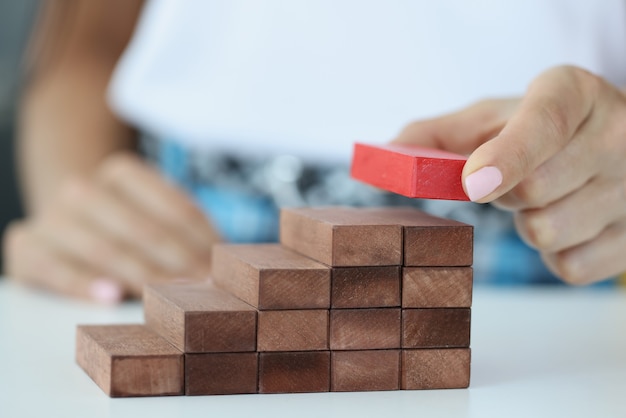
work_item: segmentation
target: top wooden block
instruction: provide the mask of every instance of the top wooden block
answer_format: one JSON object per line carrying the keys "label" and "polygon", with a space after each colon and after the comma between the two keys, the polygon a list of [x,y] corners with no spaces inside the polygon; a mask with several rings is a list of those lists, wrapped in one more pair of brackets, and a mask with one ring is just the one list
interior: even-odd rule
{"label": "top wooden block", "polygon": [[465,156],[439,150],[414,146],[394,144],[381,145],[377,146],[355,143],[351,172],[352,177],[383,189],[413,198],[421,198],[455,200],[469,200],[463,189],[461,179],[462,170],[467,158]]}
{"label": "top wooden block", "polygon": [[405,207],[371,208],[371,216],[378,216],[388,223],[396,223],[403,226],[403,250],[404,258],[403,265],[408,266],[426,266],[431,267],[444,266],[448,267],[457,266],[470,266],[473,262],[473,226],[457,221],[435,216],[413,208]]}
{"label": "top wooden block", "polygon": [[283,244],[303,254],[334,267],[374,266],[379,265],[433,266],[470,266],[473,261],[473,226],[459,222],[434,216],[413,208],[404,207],[380,208],[357,208],[335,207],[322,208],[283,209],[281,213],[280,236]]}
{"label": "top wooden block", "polygon": [[215,284],[260,310],[293,309],[328,309],[330,305],[330,288],[331,272],[329,267],[304,256],[278,244],[257,244],[253,245],[237,244],[220,244],[213,247],[212,254],[212,276]]}
{"label": "top wooden block", "polygon": [[243,352],[256,350],[256,333],[257,311],[251,306],[232,295],[207,283],[196,284],[156,284],[146,286],[144,290],[144,313],[147,325],[158,333],[180,350],[187,353],[220,352]]}
{"label": "top wooden block", "polygon": [[326,208],[309,208],[285,209],[281,210],[280,227],[280,240],[282,244],[298,252],[333,267],[391,265],[400,265],[402,261],[402,227],[397,224],[387,222],[377,214],[369,210],[344,207],[328,207]]}

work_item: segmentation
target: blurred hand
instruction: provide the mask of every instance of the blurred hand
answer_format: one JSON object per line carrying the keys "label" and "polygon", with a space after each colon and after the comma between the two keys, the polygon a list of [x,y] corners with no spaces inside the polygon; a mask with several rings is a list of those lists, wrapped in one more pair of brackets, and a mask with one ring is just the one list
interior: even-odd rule
{"label": "blurred hand", "polygon": [[62,294],[109,304],[118,302],[127,296],[140,297],[144,283],[180,278],[189,279],[202,279],[208,277],[211,245],[219,239],[209,222],[188,196],[167,182],[152,168],[131,154],[119,154],[108,158],[91,179],[73,179],[65,184],[56,200],[37,215],[11,225],[5,234],[4,245],[5,274],[14,279]]}
{"label": "blurred hand", "polygon": [[500,207],[514,212],[516,227],[522,238],[530,245],[539,250],[546,265],[565,281],[575,284],[591,283],[626,271],[626,98],[623,92],[595,75],[574,67],[558,67],[545,72],[532,82],[525,96],[521,99],[485,100],[459,112],[435,119],[413,123],[400,134],[396,142],[436,147],[463,154],[470,154],[462,175],[465,190],[472,201],[491,202]]}

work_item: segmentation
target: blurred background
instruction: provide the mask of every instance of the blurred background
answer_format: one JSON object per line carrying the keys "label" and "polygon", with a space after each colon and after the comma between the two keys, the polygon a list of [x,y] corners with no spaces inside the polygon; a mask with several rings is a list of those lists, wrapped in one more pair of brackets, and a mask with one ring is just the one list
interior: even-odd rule
{"label": "blurred background", "polygon": [[[30,30],[36,15],[38,0],[0,0],[0,232],[3,232],[7,224],[13,219],[20,218],[22,211],[16,185],[14,158],[14,141],[16,108],[21,74],[21,57],[27,43]],[[0,268],[2,268],[2,260],[0,255]]]}

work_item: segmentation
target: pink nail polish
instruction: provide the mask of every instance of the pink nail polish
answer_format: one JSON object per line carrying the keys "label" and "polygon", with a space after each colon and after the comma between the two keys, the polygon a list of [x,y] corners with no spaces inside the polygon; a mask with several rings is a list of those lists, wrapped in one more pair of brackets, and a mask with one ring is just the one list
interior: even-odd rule
{"label": "pink nail polish", "polygon": [[91,284],[90,289],[90,293],[93,298],[97,301],[104,304],[109,305],[113,305],[119,303],[122,299],[123,294],[122,290],[119,285],[112,281],[107,279],[98,279]]}
{"label": "pink nail polish", "polygon": [[476,201],[481,199],[493,192],[496,188],[502,184],[502,179],[503,179],[501,171],[496,167],[492,166],[488,166],[482,168],[467,176],[465,180],[465,186],[468,196],[471,201]]}

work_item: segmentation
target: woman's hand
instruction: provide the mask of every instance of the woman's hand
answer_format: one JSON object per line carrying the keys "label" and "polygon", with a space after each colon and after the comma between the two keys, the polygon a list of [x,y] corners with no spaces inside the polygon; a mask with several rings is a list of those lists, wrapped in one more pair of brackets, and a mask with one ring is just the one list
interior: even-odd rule
{"label": "woman's hand", "polygon": [[470,154],[462,175],[465,190],[471,200],[482,203],[489,202],[515,213],[515,224],[520,235],[528,244],[539,250],[546,265],[556,274],[569,283],[584,284],[610,277],[626,270],[626,97],[622,91],[599,77],[576,67],[557,67],[547,71],[533,81],[524,97],[520,99],[483,101],[459,112],[436,119],[412,123],[401,133],[396,142],[411,143],[440,148],[459,153]]}
{"label": "woman's hand", "polygon": [[164,180],[157,172],[133,155],[124,153],[111,156],[98,168],[93,178],[72,180],[65,183],[56,200],[33,217],[11,225],[5,234],[4,245],[5,274],[12,278],[62,294],[107,303],[115,303],[127,296],[140,297],[144,283],[181,278],[201,279],[208,277],[211,245],[218,240],[218,236],[208,221],[187,195]]}

